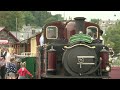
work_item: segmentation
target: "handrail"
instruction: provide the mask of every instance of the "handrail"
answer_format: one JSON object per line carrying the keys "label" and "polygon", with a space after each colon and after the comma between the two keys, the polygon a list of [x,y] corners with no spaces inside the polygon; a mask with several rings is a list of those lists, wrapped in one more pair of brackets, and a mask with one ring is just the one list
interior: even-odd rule
{"label": "handrail", "polygon": [[36,56],[36,53],[28,52],[22,52],[21,55],[30,56],[30,57],[35,56]]}

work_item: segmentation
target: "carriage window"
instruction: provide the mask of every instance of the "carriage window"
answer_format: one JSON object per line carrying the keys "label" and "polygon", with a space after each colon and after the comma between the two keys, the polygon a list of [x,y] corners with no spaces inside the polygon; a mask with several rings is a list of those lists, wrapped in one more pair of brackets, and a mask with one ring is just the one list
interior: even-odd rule
{"label": "carriage window", "polygon": [[58,28],[55,26],[48,26],[46,29],[46,35],[47,39],[57,39],[58,37]]}
{"label": "carriage window", "polygon": [[91,36],[93,39],[97,39],[98,37],[98,28],[94,26],[89,26],[88,28],[87,26],[86,34]]}

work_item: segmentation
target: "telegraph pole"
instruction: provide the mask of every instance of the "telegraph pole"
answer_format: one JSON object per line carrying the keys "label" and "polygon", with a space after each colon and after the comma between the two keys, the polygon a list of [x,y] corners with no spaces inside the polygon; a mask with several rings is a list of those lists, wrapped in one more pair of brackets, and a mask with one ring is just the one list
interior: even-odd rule
{"label": "telegraph pole", "polygon": [[65,10],[64,12],[64,21],[65,19]]}
{"label": "telegraph pole", "polygon": [[16,19],[16,39],[17,37],[17,17]]}

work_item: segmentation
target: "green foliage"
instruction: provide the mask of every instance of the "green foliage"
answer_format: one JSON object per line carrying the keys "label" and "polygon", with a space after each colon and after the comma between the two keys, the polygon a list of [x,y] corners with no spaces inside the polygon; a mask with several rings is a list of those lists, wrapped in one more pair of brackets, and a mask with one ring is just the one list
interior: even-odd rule
{"label": "green foliage", "polygon": [[60,15],[62,14],[51,15],[51,13],[46,11],[31,11],[31,12],[35,18],[35,23],[37,26],[41,26],[41,28],[44,24],[49,23],[55,21],[63,20],[64,18]]}
{"label": "green foliage", "polygon": [[28,25],[29,24],[35,26],[42,27],[44,24],[49,23],[54,21],[63,20],[63,16],[62,18],[61,14],[51,15],[51,12],[45,11],[0,11],[0,26],[5,27],[9,30],[11,31],[15,31],[16,29],[16,17],[17,19],[17,30],[21,30],[21,29],[24,24]]}
{"label": "green foliage", "polygon": [[64,20],[64,18],[60,15],[62,14],[57,14],[53,16],[57,21]]}
{"label": "green foliage", "polygon": [[35,25],[35,18],[31,12],[29,11],[25,11],[24,14],[25,24],[28,25],[26,24]]}
{"label": "green foliage", "polygon": [[114,63],[113,61],[112,66],[120,66],[120,59],[116,59],[118,60],[114,60]]}
{"label": "green foliage", "polygon": [[37,26],[41,26],[41,27],[46,23],[44,23],[46,19],[50,18],[52,16],[50,12],[44,11],[31,11],[31,12],[35,18],[35,23]]}
{"label": "green foliage", "polygon": [[65,19],[60,15],[62,14],[55,14],[57,15],[53,15],[53,16],[49,18],[44,21],[44,24],[56,21],[60,21]]}
{"label": "green foliage", "polygon": [[8,30],[13,31],[17,30],[16,29],[16,17],[18,20],[18,29],[20,29],[24,24],[24,17],[21,11],[1,11],[0,14],[0,26],[5,26]]}
{"label": "green foliage", "polygon": [[112,47],[116,54],[120,52],[120,23],[119,23],[117,24],[116,24],[108,28],[107,32],[106,30],[106,35],[103,36],[104,40],[105,40],[105,44],[108,45],[108,43],[110,47]]}
{"label": "green foliage", "polygon": [[43,22],[45,23],[49,23],[52,22],[57,21],[55,17],[51,17],[47,19]]}
{"label": "green foliage", "polygon": [[71,43],[75,43],[80,41],[90,43],[92,42],[91,36],[84,34],[80,33],[82,34],[76,34],[71,36],[69,42]]}
{"label": "green foliage", "polygon": [[91,22],[92,22],[96,24],[99,24],[99,19],[91,19],[90,23]]}

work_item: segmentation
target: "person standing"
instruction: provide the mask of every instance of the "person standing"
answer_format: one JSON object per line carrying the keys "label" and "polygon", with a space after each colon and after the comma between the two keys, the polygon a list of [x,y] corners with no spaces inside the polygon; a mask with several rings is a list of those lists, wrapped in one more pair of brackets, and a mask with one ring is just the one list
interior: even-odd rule
{"label": "person standing", "polygon": [[10,62],[11,56],[8,49],[6,49],[7,54],[6,54],[5,58],[6,64],[6,68]]}
{"label": "person standing", "polygon": [[2,57],[1,56],[0,63],[0,71],[1,79],[5,79],[5,74],[6,74],[5,70],[6,68],[5,67],[6,63],[4,58]]}
{"label": "person standing", "polygon": [[42,47],[44,43],[44,33],[42,33],[40,39],[39,40],[41,48]]}
{"label": "person standing", "polygon": [[26,63],[24,62],[22,63],[21,61],[21,68],[17,71],[18,77],[18,79],[27,79],[26,75],[32,76],[31,77],[32,79],[33,75],[27,70],[25,66],[26,66]]}
{"label": "person standing", "polygon": [[1,58],[2,56],[5,60],[5,58],[7,54],[7,52],[5,48],[2,48],[1,51]]}
{"label": "person standing", "polygon": [[17,66],[16,66],[15,62],[15,58],[11,58],[10,61],[10,62],[7,67],[7,75],[8,73],[7,78],[8,79],[16,79]]}
{"label": "person standing", "polygon": [[1,71],[1,78],[4,79],[5,79],[6,69],[6,63],[5,59],[7,58],[5,58],[7,54],[7,52],[5,48],[2,48],[1,51],[1,57],[3,57],[2,61],[4,64],[3,66],[2,64]]}
{"label": "person standing", "polygon": [[103,34],[103,30],[100,30],[100,34],[99,32],[100,36],[100,39],[103,46],[104,44],[104,40],[102,36]]}

